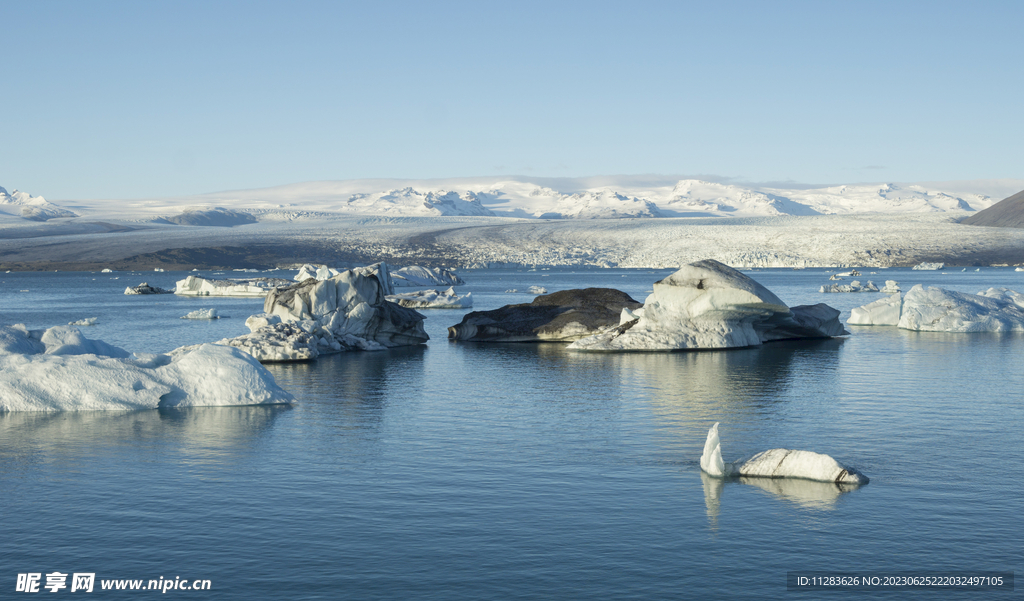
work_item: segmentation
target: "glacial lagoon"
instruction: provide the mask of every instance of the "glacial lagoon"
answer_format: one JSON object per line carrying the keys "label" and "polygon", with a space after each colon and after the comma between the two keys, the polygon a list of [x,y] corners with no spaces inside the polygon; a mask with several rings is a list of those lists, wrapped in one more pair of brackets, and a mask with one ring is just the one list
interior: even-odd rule
{"label": "glacial lagoon", "polygon": [[[787,592],[787,571],[1019,571],[1023,560],[1020,498],[1024,492],[1022,334],[947,334],[852,326],[848,338],[771,344],[749,349],[672,353],[591,354],[569,352],[560,344],[449,343],[446,330],[470,310],[425,311],[429,345],[371,353],[345,353],[306,363],[268,365],[280,385],[298,398],[292,406],[221,407],[125,412],[12,413],[0,415],[0,578],[7,597],[19,572],[95,572],[98,579],[210,579],[215,599],[514,599],[822,598],[841,592]],[[85,335],[134,351],[157,352],[245,333],[244,319],[262,308],[262,299],[123,296],[124,287],[144,282],[169,289],[186,273],[0,273],[0,321],[40,328],[97,316]],[[860,489],[807,481],[711,479],[701,474],[698,463],[709,426],[717,420],[729,459],[780,446],[826,453],[872,478]],[[560,269],[461,271],[478,311],[531,300],[530,285],[556,290],[597,286],[619,288],[642,302],[653,282],[672,270]],[[1004,268],[935,271],[862,269],[861,281],[898,280],[905,292],[916,282],[968,292],[1003,286],[1024,292],[1024,273]],[[825,302],[844,312],[881,297],[876,293],[820,294],[828,270],[746,270],[791,306]],[[850,598],[1012,598],[1008,591],[890,589],[844,595]],[[226,319],[193,322],[179,317],[201,308],[216,308]],[[106,593],[109,598],[134,597],[138,592]]]}

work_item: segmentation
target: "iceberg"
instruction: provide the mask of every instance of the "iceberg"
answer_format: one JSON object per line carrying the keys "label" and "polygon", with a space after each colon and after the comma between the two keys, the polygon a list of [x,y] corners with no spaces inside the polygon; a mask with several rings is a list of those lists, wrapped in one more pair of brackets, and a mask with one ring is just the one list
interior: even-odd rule
{"label": "iceberg", "polygon": [[548,290],[544,287],[540,286],[530,286],[528,290],[530,294],[536,294],[540,295],[547,294]]}
{"label": "iceberg", "polygon": [[866,476],[851,468],[843,467],[830,456],[809,451],[781,449],[771,449],[757,454],[749,459],[725,464],[722,457],[717,421],[709,430],[700,462],[701,469],[710,476],[722,478],[735,476],[769,478],[800,478],[817,481],[841,484],[866,484],[870,481]]}
{"label": "iceberg", "polygon": [[466,284],[455,272],[435,267],[431,269],[420,266],[410,266],[401,268],[391,274],[392,284],[398,287],[421,286],[453,286]]}
{"label": "iceberg", "polygon": [[270,291],[264,302],[264,313],[246,319],[251,334],[222,340],[216,343],[239,348],[264,362],[313,360],[321,354],[353,350],[382,350],[394,347],[421,344],[429,340],[422,323],[424,317],[415,311],[388,301],[386,297],[394,294],[387,265],[380,263],[367,267],[344,271],[329,279],[321,281],[310,279]]}
{"label": "iceberg", "polygon": [[21,324],[0,327],[0,412],[152,409],[166,407],[179,407],[291,403],[294,398],[277,385],[272,375],[252,357],[235,349],[206,344],[189,349],[179,349],[169,354],[133,354],[104,342],[85,338],[76,327],[58,326],[43,330],[29,330]]}
{"label": "iceberg", "polygon": [[898,282],[893,280],[886,280],[884,287],[879,291],[886,294],[893,294],[900,293],[901,289]]}
{"label": "iceberg", "polygon": [[622,291],[604,288],[590,288],[561,291],[536,297],[531,303],[508,305],[492,311],[475,311],[466,315],[460,323],[448,328],[449,339],[486,342],[567,342],[591,335],[606,328],[616,326],[624,309],[639,309],[642,305]]}
{"label": "iceberg", "polygon": [[267,292],[279,286],[290,285],[289,280],[273,278],[231,279],[227,280],[211,279],[190,275],[176,283],[175,294],[181,296],[206,296],[260,298],[266,296]]}
{"label": "iceberg", "polygon": [[686,266],[655,284],[652,293],[643,305],[643,313],[636,320],[576,341],[568,348],[583,351],[632,351],[728,348],[755,346],[769,341],[808,338],[826,338],[848,334],[838,319],[841,312],[824,304],[789,307],[771,292],[749,277],[717,261],[703,260]]}
{"label": "iceberg", "polygon": [[990,289],[976,295],[952,291],[936,287],[926,288],[919,284],[906,293],[898,327],[909,330],[943,332],[997,332],[1024,331],[1024,307],[1021,303],[1021,295],[1008,289]]}
{"label": "iceberg", "polygon": [[850,284],[846,285],[836,284],[824,285],[819,288],[819,293],[843,293],[866,292],[879,292],[878,288],[873,282],[869,280],[866,285],[862,285],[859,280],[853,280]]}
{"label": "iceberg", "polygon": [[162,288],[151,286],[147,283],[142,283],[135,287],[126,287],[124,294],[127,295],[136,295],[159,294],[169,294],[173,292]]}
{"label": "iceberg", "polygon": [[208,309],[199,309],[191,312],[181,317],[181,319],[202,320],[220,319],[222,316],[219,315],[217,309],[213,308]]}
{"label": "iceberg", "polygon": [[76,326],[91,326],[95,325],[98,321],[98,317],[91,317],[89,318],[85,318],[75,321],[71,322],[67,325]]}
{"label": "iceberg", "polygon": [[849,325],[881,325],[894,326],[899,323],[901,314],[902,302],[900,294],[896,293],[863,306],[852,309],[850,318],[846,321]]}
{"label": "iceberg", "polygon": [[912,270],[940,270],[945,267],[944,263],[938,262],[933,263],[927,262],[923,262],[912,267]]}
{"label": "iceberg", "polygon": [[339,270],[322,265],[305,264],[300,269],[298,273],[293,279],[298,282],[302,282],[308,279],[312,278],[320,281],[332,278],[340,274]]}
{"label": "iceberg", "polygon": [[442,292],[437,290],[428,290],[397,294],[386,296],[387,300],[408,308],[419,309],[460,309],[472,307],[471,292],[460,297],[455,291],[453,287]]}

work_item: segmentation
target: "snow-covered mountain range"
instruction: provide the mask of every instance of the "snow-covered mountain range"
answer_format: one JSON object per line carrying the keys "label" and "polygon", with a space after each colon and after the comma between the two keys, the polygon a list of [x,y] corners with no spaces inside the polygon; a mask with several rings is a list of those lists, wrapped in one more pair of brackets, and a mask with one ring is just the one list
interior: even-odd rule
{"label": "snow-covered mountain range", "polygon": [[34,197],[27,193],[16,190],[9,194],[6,189],[0,187],[0,214],[16,217],[33,221],[45,221],[56,218],[62,218],[77,217],[77,214],[47,201],[41,196]]}
{"label": "snow-covered mountain range", "polygon": [[[1024,180],[988,180],[975,182],[846,184],[825,187],[750,185],[651,176],[643,177],[556,179],[518,177],[435,180],[356,180],[309,182],[269,188],[223,192],[186,197],[136,200],[76,201],[74,206],[83,217],[116,221],[174,220],[177,214],[216,209],[249,213],[262,222],[344,215],[368,215],[381,217],[480,216],[538,219],[584,219],[840,215],[886,213],[975,212],[986,208],[1024,188]],[[0,211],[26,219],[45,220],[60,217],[76,217],[75,213],[39,198],[18,191],[11,195],[0,193]]]}

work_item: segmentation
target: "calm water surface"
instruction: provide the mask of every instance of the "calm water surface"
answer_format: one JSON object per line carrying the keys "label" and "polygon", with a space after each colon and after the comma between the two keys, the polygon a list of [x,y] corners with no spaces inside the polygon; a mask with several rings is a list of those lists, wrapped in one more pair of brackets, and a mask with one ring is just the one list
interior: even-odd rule
{"label": "calm water surface", "polygon": [[[209,408],[171,411],[0,414],[0,598],[14,596],[15,576],[23,572],[97,572],[97,579],[210,578],[213,593],[170,591],[169,596],[233,599],[608,599],[1011,598],[1012,591],[786,592],[786,572],[798,570],[1018,570],[1022,569],[1022,409],[1024,336],[920,333],[858,326],[847,339],[774,344],[752,349],[689,353],[577,354],[555,345],[449,343],[445,331],[467,311],[426,311],[430,345],[379,353],[349,353],[311,363],[267,366],[298,401],[294,406]],[[85,334],[136,351],[154,352],[245,333],[244,318],[261,310],[262,300],[122,296],[123,287],[144,281],[168,288],[185,273],[0,273],[0,323],[45,327],[87,317],[100,318]],[[849,492],[812,482],[703,480],[698,463],[707,429],[719,420],[726,461],[776,446],[825,452],[871,476],[871,484]],[[480,311],[533,298],[507,289],[616,287],[642,300],[664,270],[467,271],[463,275]],[[845,311],[880,297],[876,294],[818,294],[825,270],[747,272],[791,305],[825,302]],[[1001,285],[1024,291],[1024,273],[990,267],[977,272],[886,270],[859,278],[939,285],[968,292]],[[231,318],[210,322],[180,320],[186,312],[213,306]],[[151,596],[151,592],[98,593],[107,597]]]}

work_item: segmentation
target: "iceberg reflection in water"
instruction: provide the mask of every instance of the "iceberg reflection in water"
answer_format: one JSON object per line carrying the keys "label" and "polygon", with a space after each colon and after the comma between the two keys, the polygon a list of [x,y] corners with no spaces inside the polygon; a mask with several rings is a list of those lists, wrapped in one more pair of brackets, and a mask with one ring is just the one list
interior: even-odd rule
{"label": "iceberg reflection in water", "polygon": [[829,482],[822,482],[796,478],[777,478],[743,477],[732,479],[715,478],[701,471],[700,476],[702,482],[708,519],[712,528],[717,527],[717,521],[721,511],[721,500],[725,487],[735,485],[751,485],[780,500],[791,503],[803,509],[830,511],[836,509],[838,499],[843,495],[861,487],[863,485]]}

